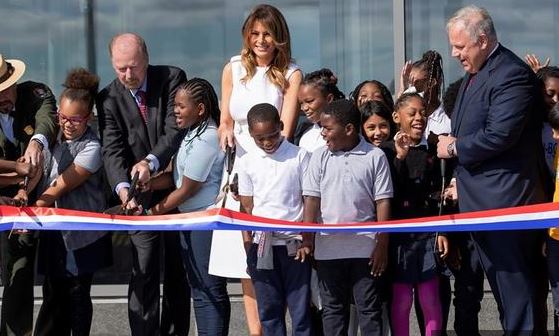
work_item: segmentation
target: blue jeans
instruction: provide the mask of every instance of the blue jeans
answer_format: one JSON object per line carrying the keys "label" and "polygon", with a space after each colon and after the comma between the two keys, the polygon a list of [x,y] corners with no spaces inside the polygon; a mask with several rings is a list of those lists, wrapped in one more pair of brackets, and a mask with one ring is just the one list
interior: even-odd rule
{"label": "blue jeans", "polygon": [[368,258],[347,258],[349,259],[317,260],[317,271],[320,289],[320,293],[323,303],[323,311],[322,316],[324,335],[331,336],[344,336],[348,334],[349,317],[351,300],[353,296],[358,313],[359,324],[362,335],[381,336],[383,329],[383,321],[382,316],[383,300],[382,293],[386,289],[384,277],[374,277],[370,274],[371,269]]}
{"label": "blue jeans", "polygon": [[287,248],[283,246],[273,246],[274,270],[260,270],[256,268],[257,260],[257,245],[253,244],[247,256],[248,269],[255,289],[259,316],[264,336],[282,336],[286,335],[285,313],[287,304],[291,318],[293,335],[302,336],[312,336],[311,329],[310,300],[310,285],[311,267],[309,259],[302,263],[287,254]]}
{"label": "blue jeans", "polygon": [[182,254],[184,265],[187,272],[189,283],[190,283],[198,335],[209,335],[216,336],[228,334],[231,308],[227,288],[226,278],[215,276],[208,274],[209,259],[212,237],[212,231],[183,231],[181,236]]}

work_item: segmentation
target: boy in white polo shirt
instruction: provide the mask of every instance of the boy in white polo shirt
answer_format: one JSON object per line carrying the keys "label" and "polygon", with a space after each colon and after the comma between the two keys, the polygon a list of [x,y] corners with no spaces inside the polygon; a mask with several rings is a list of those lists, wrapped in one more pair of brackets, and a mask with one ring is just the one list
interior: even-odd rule
{"label": "boy in white polo shirt", "polygon": [[[291,316],[293,335],[311,335],[311,328],[309,311],[310,301],[310,278],[311,266],[308,256],[312,250],[312,234],[295,232],[252,232],[244,231],[243,236],[247,253],[247,265],[255,290],[259,314],[264,336],[275,335],[284,336],[286,332],[285,316],[286,304]],[[246,213],[269,218],[293,221],[302,221],[303,215],[302,181],[310,156],[306,151],[290,143],[281,136],[283,126],[277,110],[273,105],[265,103],[253,106],[248,113],[247,118],[250,134],[259,148],[242,156],[238,162],[239,168],[239,193],[241,205]]]}
{"label": "boy in white polo shirt", "polygon": [[[388,162],[382,150],[364,140],[360,135],[360,113],[351,101],[345,100],[336,100],[324,108],[321,117],[322,135],[326,141],[326,146],[318,149],[313,153],[304,180],[303,188],[304,202],[304,222],[316,222],[320,213],[324,224],[353,223],[388,219],[393,191]],[[349,307],[353,296],[358,312],[361,335],[382,335],[382,273],[386,270],[388,237],[386,233],[317,233],[315,237],[315,256],[321,296],[323,303],[322,321],[325,335],[346,335],[349,321]]]}

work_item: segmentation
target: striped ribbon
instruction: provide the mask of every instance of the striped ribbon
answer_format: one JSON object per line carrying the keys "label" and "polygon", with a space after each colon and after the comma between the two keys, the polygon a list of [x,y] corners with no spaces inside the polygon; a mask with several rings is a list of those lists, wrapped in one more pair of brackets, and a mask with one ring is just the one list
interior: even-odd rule
{"label": "striped ribbon", "polygon": [[130,216],[110,215],[65,209],[0,206],[0,231],[15,229],[44,230],[100,230],[107,231],[130,230],[241,230],[319,232],[429,232],[440,231],[445,232],[464,231],[539,229],[559,226],[559,203],[547,203],[528,206],[413,219],[379,222],[370,222],[334,225],[292,222],[253,216],[221,208],[191,213],[157,216]]}

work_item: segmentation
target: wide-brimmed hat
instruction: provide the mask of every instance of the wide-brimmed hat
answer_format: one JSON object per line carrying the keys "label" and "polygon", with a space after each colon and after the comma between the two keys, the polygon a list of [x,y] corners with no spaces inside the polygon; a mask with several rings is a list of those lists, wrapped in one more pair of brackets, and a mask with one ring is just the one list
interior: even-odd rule
{"label": "wide-brimmed hat", "polygon": [[25,72],[25,64],[23,61],[12,59],[5,60],[0,53],[0,92],[8,88],[18,81]]}

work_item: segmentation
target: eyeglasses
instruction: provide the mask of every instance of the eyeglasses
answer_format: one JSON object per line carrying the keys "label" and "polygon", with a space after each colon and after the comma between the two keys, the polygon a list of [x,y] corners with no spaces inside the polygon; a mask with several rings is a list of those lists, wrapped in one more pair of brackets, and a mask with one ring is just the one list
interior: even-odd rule
{"label": "eyeglasses", "polygon": [[76,126],[77,126],[85,122],[89,119],[90,113],[89,113],[85,116],[68,117],[63,114],[59,111],[56,113],[58,114],[58,118],[59,124],[63,125],[67,122],[70,122],[71,125]]}

